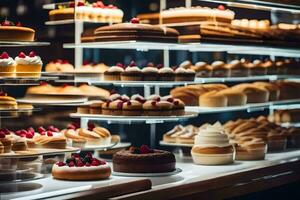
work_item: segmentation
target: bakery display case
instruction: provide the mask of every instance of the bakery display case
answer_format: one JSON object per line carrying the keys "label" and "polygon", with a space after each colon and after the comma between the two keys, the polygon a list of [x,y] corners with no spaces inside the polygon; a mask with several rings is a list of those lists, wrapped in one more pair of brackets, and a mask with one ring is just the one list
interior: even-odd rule
{"label": "bakery display case", "polygon": [[[245,195],[299,182],[300,115],[299,25],[297,20],[300,4],[292,1],[256,1],[244,0],[230,1],[222,0],[180,1],[165,0],[137,3],[131,0],[125,3],[117,1],[76,0],[68,2],[53,2],[36,8],[45,18],[31,20],[42,21],[43,26],[34,29],[44,29],[49,35],[57,37],[50,42],[38,42],[38,31],[4,19],[0,27],[0,88],[0,199],[93,199],[97,198],[136,199],[212,199],[241,198]],[[59,36],[64,32],[72,33],[72,39]],[[289,21],[281,13],[293,16]],[[58,52],[50,52],[53,44]],[[59,29],[63,29],[62,33],[57,34]]]}

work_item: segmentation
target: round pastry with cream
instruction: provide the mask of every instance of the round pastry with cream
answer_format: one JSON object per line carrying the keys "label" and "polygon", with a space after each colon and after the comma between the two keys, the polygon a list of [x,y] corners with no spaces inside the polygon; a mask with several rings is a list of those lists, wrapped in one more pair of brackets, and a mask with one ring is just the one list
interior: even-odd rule
{"label": "round pastry with cream", "polygon": [[119,65],[117,66],[113,66],[109,68],[105,73],[104,71],[104,79],[110,81],[121,80],[121,73],[124,72],[123,66]]}
{"label": "round pastry with cream", "polygon": [[180,67],[175,70],[175,81],[194,81],[195,75],[195,71],[191,69],[186,69],[182,67]]}
{"label": "round pastry with cream", "polygon": [[105,161],[94,158],[93,158],[92,154],[88,154],[84,157],[80,157],[80,155],[78,154],[73,154],[71,158],[67,159],[66,162],[58,162],[52,166],[52,174],[53,178],[63,180],[99,180],[108,178],[111,174],[111,169],[110,167]]}
{"label": "round pastry with cream", "polygon": [[175,73],[173,69],[168,67],[162,67],[164,68],[160,68],[159,71],[159,75],[160,81],[174,81],[175,79]]}
{"label": "round pastry with cream", "polygon": [[233,146],[229,143],[229,140],[226,134],[225,134],[219,129],[215,129],[212,127],[208,127],[205,129],[200,130],[198,134],[195,138],[194,145],[191,151],[191,153],[194,163],[198,164],[207,165],[216,165],[229,164],[233,162],[234,158],[234,150]]}
{"label": "round pastry with cream", "polygon": [[158,74],[159,72],[157,68],[156,67],[146,66],[148,67],[144,67],[142,70],[143,80],[146,81],[157,81],[158,79]]}
{"label": "round pastry with cream", "polygon": [[129,65],[124,71],[124,72],[121,73],[121,77],[120,77],[122,81],[141,81],[142,79],[142,73],[140,69],[135,63],[133,60]]}
{"label": "round pastry with cream", "polygon": [[43,64],[41,58],[38,56],[37,56],[35,52],[31,51],[28,56],[25,53],[21,52],[19,54],[15,59],[16,65],[16,76],[19,77],[40,77],[41,75],[42,66]]}
{"label": "round pastry with cream", "polygon": [[0,56],[0,76],[7,77],[11,77],[15,75],[15,62],[13,58],[9,56],[10,55],[6,52],[3,52]]}

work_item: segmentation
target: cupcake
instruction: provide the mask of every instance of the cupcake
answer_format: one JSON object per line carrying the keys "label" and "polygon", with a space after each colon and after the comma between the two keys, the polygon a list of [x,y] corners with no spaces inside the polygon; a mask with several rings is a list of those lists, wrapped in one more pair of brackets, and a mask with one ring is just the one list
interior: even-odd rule
{"label": "cupcake", "polygon": [[142,108],[142,103],[138,101],[134,100],[131,100],[124,102],[122,106],[122,114],[126,116],[141,116],[142,114],[143,106]]}
{"label": "cupcake", "polygon": [[229,64],[228,62],[227,69],[228,67],[230,71],[230,75],[228,76],[235,77],[244,77],[248,75],[247,71],[244,66],[240,60],[232,60]]}
{"label": "cupcake", "polygon": [[266,67],[266,74],[271,75],[276,75],[277,73],[277,69],[276,65],[273,61],[269,60],[266,60],[262,65],[265,69]]}
{"label": "cupcake", "polygon": [[230,70],[228,69],[223,61],[214,61],[211,65],[213,70],[212,73],[212,77],[228,77],[229,75]]}
{"label": "cupcake", "polygon": [[190,69],[187,69],[180,67],[176,69],[175,72],[176,76],[175,77],[175,81],[194,81],[195,75],[195,71]]}
{"label": "cupcake", "polygon": [[195,70],[196,74],[197,77],[201,77],[205,78],[207,77],[211,77],[212,73],[212,67],[208,64],[205,62],[197,62],[194,67],[193,69]]}
{"label": "cupcake", "polygon": [[138,94],[135,94],[131,96],[131,100],[135,100],[138,101],[143,104],[144,103],[146,102],[146,99],[142,96]]}
{"label": "cupcake", "polygon": [[125,101],[119,99],[112,101],[109,105],[110,115],[121,116],[122,114],[123,105],[125,102]]}
{"label": "cupcake", "polygon": [[162,101],[148,100],[143,105],[144,115],[151,116],[167,116],[171,115],[172,108],[172,104],[170,102],[166,101]]}
{"label": "cupcake", "polygon": [[89,106],[89,113],[92,114],[101,114],[102,112],[102,106],[104,103],[103,101],[99,100],[97,101],[93,101]]}
{"label": "cupcake", "polygon": [[0,57],[0,76],[7,77],[13,77],[15,74],[15,62],[13,58],[9,57],[9,54],[7,52],[3,52]]}
{"label": "cupcake", "polygon": [[263,66],[263,64],[261,60],[254,60],[253,63],[253,65],[250,70],[250,75],[255,76],[266,75],[267,71],[267,68]]}
{"label": "cupcake", "polygon": [[134,62],[131,62],[129,66],[121,73],[121,80],[124,81],[141,81],[142,79],[142,73],[141,71]]}
{"label": "cupcake", "polygon": [[109,68],[105,73],[104,71],[104,80],[111,81],[120,81],[121,79],[121,73],[125,71],[124,70],[122,66],[118,65],[119,66],[113,66]]}
{"label": "cupcake", "polygon": [[154,67],[150,67],[148,66],[144,68],[143,67],[142,72],[143,80],[146,81],[157,81],[158,79],[158,69]]}
{"label": "cupcake", "polygon": [[187,60],[183,62],[178,66],[181,68],[189,69],[194,65],[190,62],[192,61]]}
{"label": "cupcake", "polygon": [[41,76],[42,64],[43,64],[40,57],[36,55],[36,53],[32,51],[27,57],[26,54],[22,52],[20,52],[18,56],[15,58],[16,66],[16,76],[19,77],[39,77]]}
{"label": "cupcake", "polygon": [[159,72],[159,80],[162,81],[175,81],[175,73],[173,69],[168,67],[164,67],[160,69],[159,68],[158,74]]}
{"label": "cupcake", "polygon": [[185,106],[184,102],[179,99],[177,99],[173,98],[170,94],[169,96],[165,96],[161,98],[163,101],[167,101],[171,103],[172,105],[172,110],[171,115],[177,116],[184,115],[185,113]]}

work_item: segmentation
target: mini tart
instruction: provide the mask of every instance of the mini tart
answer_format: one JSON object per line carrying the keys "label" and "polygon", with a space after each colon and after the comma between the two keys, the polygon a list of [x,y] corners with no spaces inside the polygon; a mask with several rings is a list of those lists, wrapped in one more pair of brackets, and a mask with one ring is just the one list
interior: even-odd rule
{"label": "mini tart", "polygon": [[176,125],[174,128],[163,135],[163,141],[169,143],[176,143],[176,140],[177,136],[178,136],[184,133],[185,129],[184,127],[180,125]]}
{"label": "mini tart", "polygon": [[194,68],[191,69],[195,70],[197,78],[198,77],[204,77],[202,78],[210,77],[212,76],[212,72],[213,68],[208,64],[205,62],[197,62],[194,67]]}
{"label": "mini tart", "polygon": [[123,105],[125,102],[121,100],[118,99],[113,101],[109,104],[110,115],[112,115],[121,116],[122,114]]}
{"label": "mini tart", "polygon": [[230,145],[226,147],[216,147],[218,146],[212,147],[202,147],[194,146],[191,151],[191,154],[195,163],[197,164],[208,165],[218,165],[229,164],[233,162],[233,160],[234,148]]}
{"label": "mini tart", "polygon": [[89,106],[89,113],[92,114],[101,114],[102,112],[102,106],[104,103],[105,102],[100,100],[98,101],[93,101]]}
{"label": "mini tart", "polygon": [[235,142],[236,155],[235,159],[238,160],[264,160],[267,148],[267,146],[265,142],[262,139],[250,137],[244,137],[246,138],[242,138],[236,141]]}
{"label": "mini tart", "polygon": [[215,61],[211,64],[212,70],[212,77],[228,77],[230,75],[230,71],[226,66],[226,64],[222,61]]}
{"label": "mini tart", "polygon": [[171,103],[167,101],[163,101],[147,100],[143,105],[144,115],[153,116],[167,116],[171,115],[172,109],[173,107]]}
{"label": "mini tart", "polygon": [[33,29],[25,27],[11,26],[0,26],[0,40],[3,41],[34,41],[35,32]]}
{"label": "mini tart", "polygon": [[221,94],[220,94],[216,91],[213,91],[205,93],[199,97],[199,105],[205,107],[226,107],[228,104],[228,99],[225,95]]}
{"label": "mini tart", "polygon": [[263,103],[268,101],[269,99],[269,91],[260,87],[250,84],[238,84],[240,85],[233,86],[232,89],[236,89],[238,91],[243,92],[246,96],[247,94],[247,103]]}
{"label": "mini tart", "polygon": [[230,89],[226,89],[222,90],[219,92],[218,93],[227,97],[228,100],[227,105],[228,106],[238,106],[245,105],[247,101],[247,96],[243,93],[239,91],[234,90],[229,88]]}
{"label": "mini tart", "polygon": [[145,81],[155,81],[159,80],[159,76],[158,75],[159,72],[157,68],[153,67],[144,67],[142,70],[142,74],[144,82]]}
{"label": "mini tart", "polygon": [[175,73],[173,69],[166,67],[162,67],[164,68],[159,69],[159,80],[162,81],[175,81]]}
{"label": "mini tart", "polygon": [[0,76],[7,77],[11,77],[15,76],[15,62],[13,58],[9,57],[8,53],[4,52],[3,52],[0,57]]}
{"label": "mini tart", "polygon": [[228,76],[235,77],[243,77],[248,76],[248,72],[243,64],[240,60],[232,60],[231,62],[227,64],[227,68],[231,69],[230,70],[230,75]]}
{"label": "mini tart", "polygon": [[142,103],[138,102],[140,101],[133,100],[129,100],[131,101],[128,101],[123,104],[122,113],[123,115],[128,116],[141,116],[143,112],[143,107]]}
{"label": "mini tart", "polygon": [[100,143],[102,144],[100,145],[109,145],[111,143],[112,137],[109,131],[106,129],[102,127],[97,127],[93,129],[93,132],[99,135],[101,139]]}
{"label": "mini tart", "polygon": [[132,67],[128,67],[124,70],[125,71],[121,73],[121,80],[124,81],[141,81],[142,79],[142,71],[136,66]]}
{"label": "mini tart", "polygon": [[104,80],[113,81],[117,80],[117,81],[121,80],[121,73],[125,71],[124,70],[122,67],[117,66],[113,66],[111,67],[105,72],[104,73]]}
{"label": "mini tart", "polygon": [[124,150],[120,151],[113,155],[113,169],[115,172],[134,173],[158,173],[171,172],[175,170],[175,162],[176,164],[175,156],[171,153],[167,151],[159,150],[155,149],[148,153],[136,153],[130,150]]}
{"label": "mini tart", "polygon": [[72,146],[74,147],[78,147],[83,148],[87,141],[85,138],[85,137],[78,135],[78,132],[72,129],[68,129],[64,131],[63,132],[64,136],[68,139],[66,140],[71,140]]}
{"label": "mini tart", "polygon": [[2,96],[0,96],[0,110],[13,109],[17,109],[17,103],[15,99],[15,98],[8,96],[6,96],[6,94]]}
{"label": "mini tart", "polygon": [[194,81],[195,75],[196,74],[194,70],[181,68],[180,67],[176,69],[175,72],[175,81]]}
{"label": "mini tart", "polygon": [[0,138],[0,142],[1,142],[4,148],[4,151],[2,152],[7,153],[11,152],[12,148],[13,140],[10,138],[6,136],[4,138]]}

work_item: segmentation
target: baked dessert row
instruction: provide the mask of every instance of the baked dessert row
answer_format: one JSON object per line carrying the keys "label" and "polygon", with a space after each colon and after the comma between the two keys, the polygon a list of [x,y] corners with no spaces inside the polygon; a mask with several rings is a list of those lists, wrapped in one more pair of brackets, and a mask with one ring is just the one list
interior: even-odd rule
{"label": "baked dessert row", "polygon": [[[141,173],[145,174],[150,173],[160,173],[173,172],[176,168],[176,161],[175,156],[171,152],[149,148],[147,145],[143,145],[140,147],[131,147],[127,150],[123,150],[119,151],[113,155],[112,166],[114,172],[129,173]],[[52,174],[53,178],[63,180],[99,180],[108,178],[111,174],[111,167],[103,160],[98,159],[94,157],[91,153],[87,153],[84,156],[82,152],[81,154],[72,154],[71,157],[67,158],[64,162],[60,161],[54,164],[52,168]]]}
{"label": "baked dessert row", "polygon": [[112,94],[106,102],[102,101],[93,102],[92,104],[78,107],[77,112],[84,114],[96,114],[126,116],[139,116],[143,115],[150,116],[168,116],[172,115],[176,116],[180,115],[184,115],[185,113],[184,109],[185,105],[181,100],[167,96],[162,97],[158,95],[150,95],[147,99],[140,95],[136,94],[130,97],[124,95],[116,94]]}
{"label": "baked dessert row", "polygon": [[71,124],[66,128],[68,129],[60,130],[52,125],[45,128],[41,126],[36,129],[31,127],[24,129],[14,131],[6,129],[5,128],[0,130],[0,141],[3,147],[3,151],[0,151],[2,153],[9,153],[12,151],[25,151],[31,149],[38,149],[42,148],[51,149],[64,149],[70,146],[82,148],[85,147],[105,146],[109,145],[113,142],[119,142],[120,140],[119,136],[112,136],[108,130],[102,127],[97,127],[93,124],[89,123],[88,125],[88,129],[79,128],[77,124]]}
{"label": "baked dessert row", "polygon": [[259,60],[255,60],[252,62],[248,60],[243,59],[239,60],[233,60],[225,64],[223,61],[214,61],[213,63],[209,64],[205,62],[200,61],[194,64],[189,61],[185,61],[180,64],[180,67],[187,69],[191,69],[195,71],[197,77],[243,77],[252,76],[275,75],[287,75],[285,74],[295,75],[300,74],[299,62],[294,60],[289,59],[276,61],[266,60],[265,61]]}
{"label": "baked dessert row", "polygon": [[187,105],[192,106],[215,107],[238,106],[244,105],[248,103],[261,103],[280,100],[295,99],[300,98],[300,95],[297,93],[292,93],[289,91],[295,91],[300,88],[300,84],[296,82],[284,81],[278,81],[274,82],[264,82],[246,83],[240,84],[230,87],[223,84],[210,84],[192,85],[174,88],[170,93],[173,97],[181,100]]}
{"label": "baked dessert row", "polygon": [[300,109],[277,109],[279,110],[274,110],[273,114],[269,116],[269,120],[272,122],[280,124],[283,123],[296,123],[300,122]]}
{"label": "baked dessert row", "polygon": [[12,41],[29,42],[34,41],[35,35],[35,30],[32,29],[27,27],[23,27],[23,26],[20,22],[16,23],[16,24],[6,19],[5,20],[0,22],[0,40],[3,41]]}
{"label": "baked dessert row", "polygon": [[31,95],[43,95],[47,94],[58,95],[73,95],[92,96],[97,96],[105,98],[109,98],[110,92],[104,89],[95,86],[91,86],[84,84],[77,87],[72,85],[64,84],[61,86],[54,86],[45,82],[41,82],[39,86],[33,86],[28,88],[26,94]]}
{"label": "baked dessert row", "polygon": [[[9,110],[6,112],[1,114],[4,115],[8,114],[8,115],[17,117],[18,116],[23,115],[28,116],[26,115],[31,115],[32,113],[33,106],[31,104],[17,103],[16,99],[10,96],[3,92],[0,92],[0,111],[7,110]],[[18,109],[23,111],[22,112],[18,112],[17,108]]]}
{"label": "baked dessert row", "polygon": [[127,67],[120,63],[119,63],[115,66],[110,67],[105,73],[104,71],[104,79],[110,81],[120,81],[118,80],[125,81],[194,81],[195,75],[195,71],[190,69],[186,69],[181,67],[174,69],[168,67],[164,67],[160,65],[156,66],[152,65],[151,63],[147,66],[141,69],[134,63],[136,62],[131,62]]}
{"label": "baked dessert row", "polygon": [[11,58],[7,52],[3,52],[0,56],[0,76],[7,77],[40,77],[41,75],[42,66],[43,64],[41,58],[33,51],[31,51],[27,56],[24,52],[20,52],[17,57],[16,56],[14,60],[12,57]]}
{"label": "baked dessert row", "polygon": [[79,20],[96,22],[109,23],[121,23],[124,15],[123,11],[119,9],[115,6],[111,4],[109,5],[105,5],[102,1],[98,1],[93,3],[89,3],[88,1],[78,1],[76,5],[75,6],[75,2],[71,2],[67,4],[62,4],[58,6],[58,9],[51,10],[49,13],[49,17],[50,21],[64,20],[71,19],[75,19]]}

